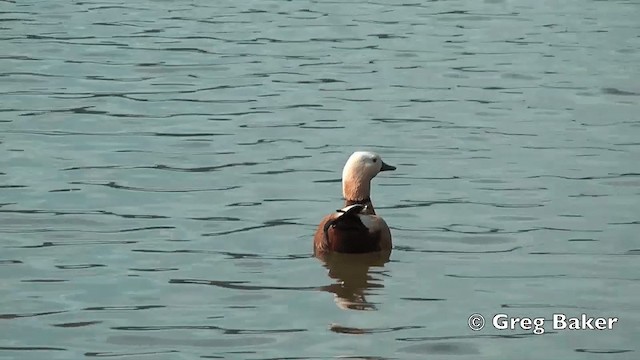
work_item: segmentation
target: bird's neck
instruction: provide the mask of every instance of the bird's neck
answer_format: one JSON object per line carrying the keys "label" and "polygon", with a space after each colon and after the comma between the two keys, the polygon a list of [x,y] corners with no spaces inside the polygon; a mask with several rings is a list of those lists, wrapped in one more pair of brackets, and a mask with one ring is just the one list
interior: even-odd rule
{"label": "bird's neck", "polygon": [[346,206],[357,204],[367,205],[366,213],[375,214],[371,200],[370,195],[371,183],[371,179],[365,179],[359,172],[343,171],[342,188]]}

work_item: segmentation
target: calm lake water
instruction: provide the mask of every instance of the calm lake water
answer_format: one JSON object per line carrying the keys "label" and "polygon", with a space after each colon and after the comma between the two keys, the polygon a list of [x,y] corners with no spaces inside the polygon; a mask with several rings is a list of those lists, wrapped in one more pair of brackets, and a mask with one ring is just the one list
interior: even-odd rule
{"label": "calm lake water", "polygon": [[[640,355],[640,5],[639,1],[369,1],[41,1],[0,1],[0,359],[77,359],[97,357],[120,359],[441,359],[637,359]],[[372,196],[377,210],[391,226],[395,247],[389,261],[340,256],[326,264],[311,256],[313,230],[322,216],[342,206],[340,173],[347,156],[359,149],[375,150],[399,170],[376,177]],[[552,314],[582,315],[620,318],[612,330],[570,331],[552,329]],[[494,314],[547,318],[542,336],[522,328],[499,330],[490,325]],[[466,323],[473,312],[485,315],[485,329],[473,332]]]}

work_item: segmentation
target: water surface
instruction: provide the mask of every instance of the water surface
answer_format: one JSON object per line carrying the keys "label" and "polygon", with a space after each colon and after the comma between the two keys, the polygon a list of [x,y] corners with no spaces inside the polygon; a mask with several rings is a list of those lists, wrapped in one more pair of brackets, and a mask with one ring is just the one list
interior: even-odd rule
{"label": "water surface", "polygon": [[[483,2],[329,1],[119,1],[79,2],[3,1],[0,6],[0,274],[0,357],[10,359],[71,359],[101,357],[120,359],[321,359],[328,358],[413,359],[451,357],[473,359],[637,359],[639,351],[640,157],[640,6],[637,1],[583,1],[545,2],[488,0]],[[347,156],[356,149],[373,149],[399,170],[376,177],[372,195],[378,211],[392,227],[395,248],[389,259],[334,259],[325,264],[311,256],[311,237],[321,216],[341,206],[340,173]],[[490,318],[494,313],[549,318],[555,313],[620,317],[612,331],[547,331],[541,336],[522,330],[468,329],[467,318],[476,311]]]}

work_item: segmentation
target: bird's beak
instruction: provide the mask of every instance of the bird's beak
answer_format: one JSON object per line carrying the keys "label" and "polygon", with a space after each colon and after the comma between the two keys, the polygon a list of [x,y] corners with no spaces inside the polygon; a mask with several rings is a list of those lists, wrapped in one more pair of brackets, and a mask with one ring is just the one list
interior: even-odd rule
{"label": "bird's beak", "polygon": [[385,163],[386,162],[382,161],[382,166],[380,171],[392,171],[396,169],[396,167]]}

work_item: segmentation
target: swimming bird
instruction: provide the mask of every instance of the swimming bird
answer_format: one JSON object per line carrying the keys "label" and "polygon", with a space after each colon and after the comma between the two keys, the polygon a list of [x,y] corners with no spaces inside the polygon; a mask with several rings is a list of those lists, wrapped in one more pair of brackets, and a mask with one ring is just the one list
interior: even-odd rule
{"label": "swimming bird", "polygon": [[377,153],[366,151],[357,151],[352,154],[347,161],[342,171],[342,187],[345,206],[333,213],[325,216],[318,226],[314,236],[314,254],[318,255],[330,252],[347,253],[368,253],[380,251],[391,251],[392,241],[389,227],[383,219],[376,215],[370,196],[371,181],[379,172],[395,170],[396,167],[386,164]]}

